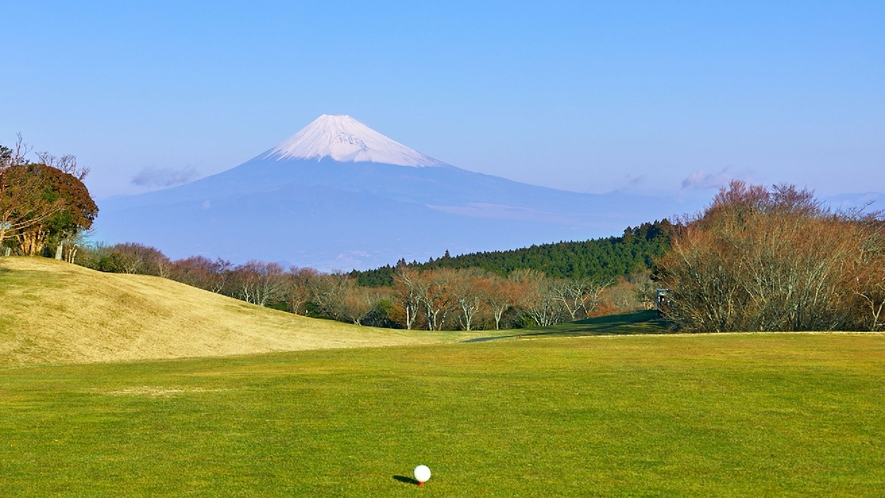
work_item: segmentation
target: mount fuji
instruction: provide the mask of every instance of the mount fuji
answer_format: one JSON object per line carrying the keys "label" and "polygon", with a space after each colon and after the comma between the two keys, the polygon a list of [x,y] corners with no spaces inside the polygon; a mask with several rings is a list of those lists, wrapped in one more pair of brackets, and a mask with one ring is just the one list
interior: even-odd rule
{"label": "mount fuji", "polygon": [[224,258],[236,263],[257,259],[327,270],[364,269],[394,263],[400,259],[423,261],[449,250],[452,254],[509,249],[562,240],[581,240],[620,234],[626,227],[672,215],[678,206],[674,199],[663,203],[655,198],[622,194],[584,194],[539,187],[460,169],[416,151],[381,134],[350,117],[323,115],[283,142],[232,169],[173,188],[101,201],[95,237],[109,243],[132,241],[156,247],[174,259],[197,255]]}

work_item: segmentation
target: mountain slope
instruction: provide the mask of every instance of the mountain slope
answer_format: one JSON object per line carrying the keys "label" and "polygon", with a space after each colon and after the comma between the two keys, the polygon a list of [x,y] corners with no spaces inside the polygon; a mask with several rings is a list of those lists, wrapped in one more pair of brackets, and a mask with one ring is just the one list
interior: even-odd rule
{"label": "mountain slope", "polygon": [[381,134],[348,116],[332,116],[324,114],[297,133],[290,137],[268,152],[262,157],[280,159],[320,159],[327,157],[339,162],[373,162],[404,166],[422,167],[427,166],[443,166],[443,163],[403,145]]}
{"label": "mountain slope", "polygon": [[281,144],[230,170],[170,189],[100,202],[101,213],[96,224],[98,237],[108,242],[135,241],[155,246],[175,259],[197,254],[228,259],[238,264],[249,259],[271,260],[321,269],[364,269],[393,263],[400,258],[423,260],[448,250],[458,253],[507,249],[560,240],[581,240],[618,234],[625,228],[681,212],[677,202],[623,194],[594,195],[554,190],[463,170],[424,155],[386,137],[347,116],[323,116]]}
{"label": "mountain slope", "polygon": [[461,336],[357,327],[331,321],[306,318],[279,311],[259,307],[161,278],[138,275],[107,274],[45,258],[5,257],[0,262],[0,366],[57,363],[105,362],[187,357],[221,356],[311,349],[369,347],[456,341]]}

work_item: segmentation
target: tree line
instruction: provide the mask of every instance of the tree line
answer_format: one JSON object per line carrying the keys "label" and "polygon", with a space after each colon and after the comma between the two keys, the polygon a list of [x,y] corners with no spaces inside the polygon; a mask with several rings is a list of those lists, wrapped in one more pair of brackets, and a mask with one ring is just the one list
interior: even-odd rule
{"label": "tree line", "polygon": [[400,261],[394,266],[389,265],[370,270],[350,272],[362,286],[392,286],[397,266],[404,265],[421,270],[445,268],[460,269],[479,268],[503,276],[518,270],[537,270],[552,278],[569,279],[594,279],[613,280],[650,269],[656,260],[664,255],[669,249],[670,234],[677,228],[666,219],[625,228],[623,235],[584,241],[574,241],[535,245],[530,247],[504,251],[479,252],[451,257],[448,251],[438,259],[431,259],[425,263]]}
{"label": "tree line", "polygon": [[[606,301],[604,294],[615,280],[553,278],[536,269],[518,269],[505,276],[479,268],[415,268],[401,263],[395,268],[392,285],[380,287],[360,285],[357,278],[347,273],[324,274],[310,268],[285,268],[277,263],[253,260],[241,265],[233,265],[228,261],[197,256],[171,261],[160,250],[135,243],[127,243],[110,246],[98,245],[84,252],[79,264],[102,271],[111,272],[155,275],[262,306],[270,307],[305,316],[332,319],[355,324],[408,329],[444,330],[469,330],[549,325],[586,318],[605,302],[608,306],[625,306],[632,309],[639,305],[633,290]],[[634,288],[634,283],[623,281],[619,285]]]}
{"label": "tree line", "polygon": [[835,213],[815,198],[812,192],[789,185],[767,187],[735,181],[720,192],[703,212],[684,220],[670,241],[672,249],[658,261],[654,276],[660,286],[669,289],[667,315],[685,331],[742,331],[883,330],[885,323],[885,221],[882,212],[849,211]]}

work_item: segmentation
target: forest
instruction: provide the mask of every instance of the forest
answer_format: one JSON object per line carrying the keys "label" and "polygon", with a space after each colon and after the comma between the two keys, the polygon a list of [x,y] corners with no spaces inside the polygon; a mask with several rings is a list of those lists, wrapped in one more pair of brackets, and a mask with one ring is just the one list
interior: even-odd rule
{"label": "forest", "polygon": [[[552,278],[612,280],[635,273],[650,270],[655,259],[664,255],[669,248],[669,238],[675,227],[666,219],[650,223],[644,223],[636,227],[627,227],[622,236],[575,242],[562,242],[538,245],[515,250],[473,253],[451,257],[447,252],[438,259],[431,259],[425,263],[399,261],[397,265],[404,265],[421,270],[445,268],[459,269],[478,268],[503,276],[517,270],[537,270]],[[396,266],[385,266],[380,268],[362,272],[354,271],[350,273],[363,286],[391,286],[394,279]]]}
{"label": "forest", "polygon": [[366,271],[322,273],[310,268],[285,268],[278,263],[253,260],[240,264],[198,256],[172,261],[159,250],[133,241],[111,245],[89,241],[89,230],[99,211],[83,182],[89,170],[78,165],[75,157],[38,153],[36,163],[24,158],[32,151],[20,140],[11,148],[0,146],[0,255],[47,256],[106,272],[155,275],[259,305],[307,316],[381,327],[435,330],[469,330],[547,326],[604,314],[657,306],[678,330],[689,332],[834,330],[885,330],[885,216],[881,210],[832,211],[809,192],[791,185],[759,186],[736,181],[721,189],[704,211],[673,222],[666,219],[626,228],[621,236],[593,240],[535,245],[528,248],[440,257],[423,262],[400,260],[397,264]]}

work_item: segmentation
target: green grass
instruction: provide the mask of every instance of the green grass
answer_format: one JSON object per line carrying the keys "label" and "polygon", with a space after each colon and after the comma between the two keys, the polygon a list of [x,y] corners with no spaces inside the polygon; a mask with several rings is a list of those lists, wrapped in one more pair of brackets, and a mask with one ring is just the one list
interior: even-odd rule
{"label": "green grass", "polygon": [[487,342],[493,340],[520,338],[561,337],[579,337],[605,335],[625,335],[673,333],[674,329],[671,322],[659,317],[656,310],[642,310],[598,317],[546,327],[536,327],[514,330],[486,331],[489,336],[468,339],[464,342]]}
{"label": "green grass", "polygon": [[611,315],[596,317],[539,329],[529,330],[527,334],[542,335],[567,336],[606,335],[651,334],[673,333],[672,323],[659,317],[656,310],[644,310]]}
{"label": "green grass", "polygon": [[[885,336],[878,334],[743,334],[537,338],[484,343],[300,352],[210,359],[0,369],[0,496],[149,496],[163,495],[286,496],[502,496],[722,495],[739,496],[882,496],[885,492]],[[434,474],[423,490],[408,482],[414,466],[426,463]]]}

